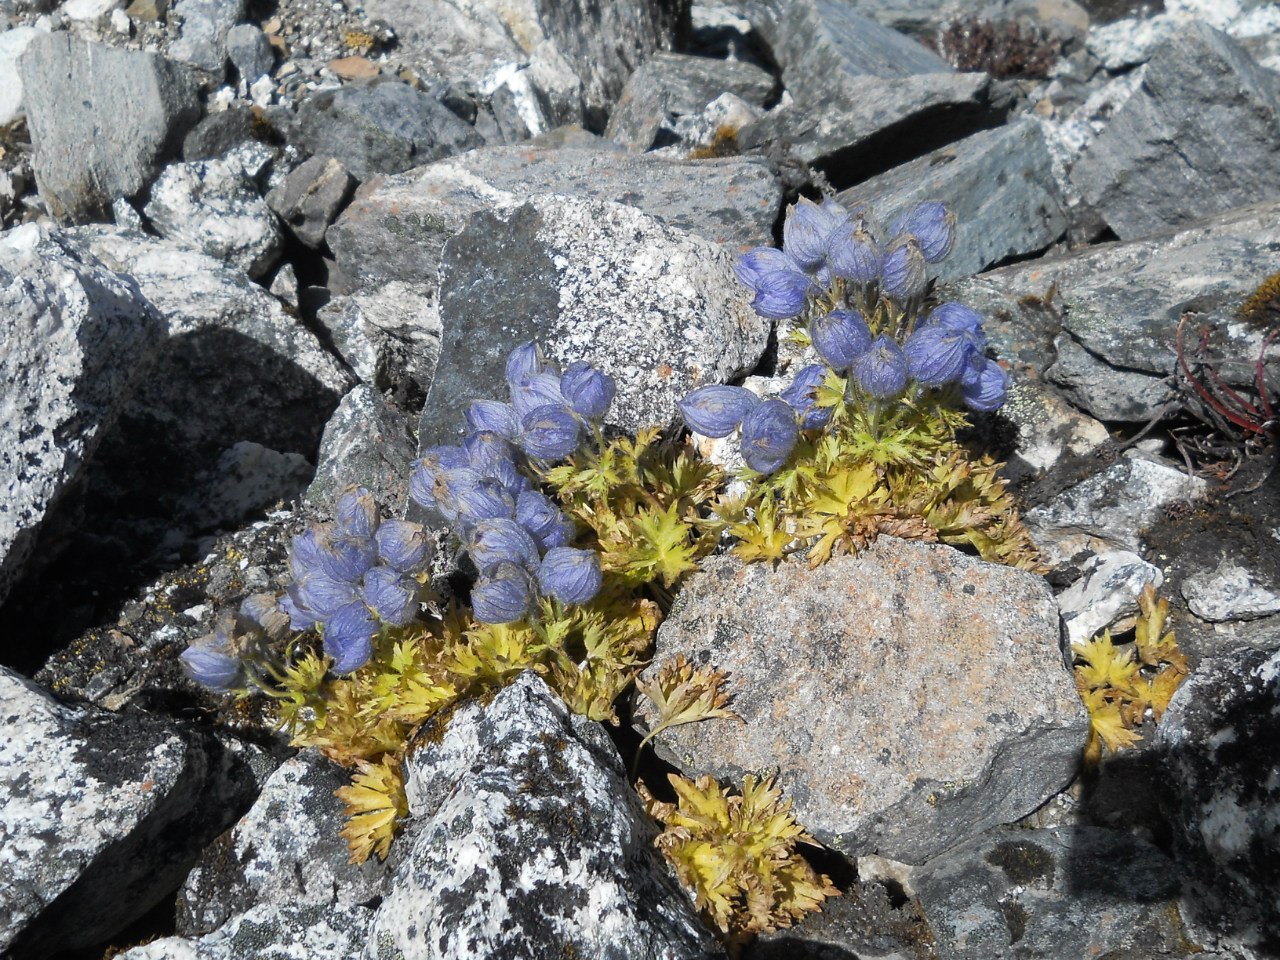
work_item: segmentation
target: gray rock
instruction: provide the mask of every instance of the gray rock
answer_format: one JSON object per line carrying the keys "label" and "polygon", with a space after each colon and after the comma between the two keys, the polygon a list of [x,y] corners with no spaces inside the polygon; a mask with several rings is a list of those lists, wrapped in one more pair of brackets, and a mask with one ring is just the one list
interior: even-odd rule
{"label": "gray rock", "polygon": [[724,93],[730,93],[758,107],[766,106],[776,86],[774,77],[761,68],[743,61],[715,60],[707,58],[660,52],[643,64],[631,75],[610,117],[605,136],[640,153],[653,146],[663,130],[671,131],[680,117],[699,113]]}
{"label": "gray rock", "polygon": [[671,123],[670,132],[689,156],[717,156],[724,152],[729,141],[735,144],[739,132],[763,116],[764,111],[731,93],[726,93],[707,104],[701,111],[676,117]]}
{"label": "gray rock", "polygon": [[[824,901],[820,911],[807,914],[792,927],[764,933],[745,947],[742,955],[745,960],[875,960],[921,960],[925,956],[919,943],[923,922],[913,901],[896,905],[886,886],[876,882],[855,882],[838,896]],[[863,857],[858,863],[859,879],[863,879]]]}
{"label": "gray rock", "polygon": [[[47,517],[82,477],[99,444],[125,408],[154,355],[163,321],[129,278],[115,274],[91,256],[82,255],[69,246],[60,235],[32,224],[0,234],[0,311],[6,319],[0,338],[0,379],[7,385],[0,403],[0,485],[5,492],[0,514],[0,602],[22,573]],[[56,552],[47,535],[41,552],[46,558]]]}
{"label": "gray rock", "polygon": [[1166,781],[1172,788],[1176,856],[1191,873],[1182,898],[1182,915],[1192,935],[1209,946],[1222,945],[1232,956],[1265,957],[1280,951],[1280,909],[1274,893],[1280,886],[1280,834],[1277,830],[1277,812],[1280,808],[1280,783],[1276,778],[1275,751],[1280,738],[1280,654],[1248,650],[1202,661],[1174,696],[1158,730],[1158,742],[1165,752]]}
{"label": "gray rock", "polygon": [[220,83],[226,71],[228,33],[238,21],[245,17],[246,0],[176,0],[170,12],[181,20],[180,36],[170,46],[170,52],[175,59],[186,62],[214,76],[215,83]]}
{"label": "gray rock", "polygon": [[358,904],[319,904],[302,902],[283,904],[261,904],[235,916],[213,933],[197,938],[165,937],[116,955],[121,960],[246,960],[296,960],[299,956],[312,960],[344,960],[357,955],[369,934],[369,907]]}
{"label": "gray rock", "polygon": [[1280,175],[1280,156],[1273,147],[1280,137],[1280,76],[1259,66],[1234,40],[1202,23],[1191,23],[1160,48],[1148,64],[1142,84],[1078,162],[1070,175],[1088,203],[1097,209],[1119,237],[1131,240],[1165,227],[1268,199],[1274,194],[1270,186]]}
{"label": "gray rock", "polygon": [[743,159],[674,161],[577,146],[558,148],[498,147],[479,150],[399,176],[381,179],[363,188],[325,236],[350,287],[378,284],[391,280],[431,284],[436,276],[443,247],[474,212],[504,202],[519,202],[533,193],[550,193],[627,203],[673,226],[739,249],[769,243],[782,198],[781,186],[763,161]]}
{"label": "gray rock", "polygon": [[284,237],[278,221],[259,193],[253,175],[233,156],[225,159],[173,164],[166,168],[154,185],[144,212],[159,235],[244,270],[252,278],[261,278],[269,272],[283,249]]}
{"label": "gray rock", "polygon": [[887,227],[916,204],[927,199],[949,202],[957,217],[956,239],[951,255],[931,270],[935,278],[946,280],[972,275],[998,262],[1040,251],[1059,239],[1068,227],[1063,198],[1052,171],[1052,162],[1038,121],[1027,119],[993,130],[980,132],[849,189],[836,198],[842,202],[868,200]]}
{"label": "gray rock", "polygon": [[[714,557],[687,581],[659,633],[651,674],[678,653],[728,673],[731,707],[746,723],[718,720],[672,728],[656,738],[658,753],[685,771],[738,781],[744,773],[776,768],[799,821],[820,840],[848,856],[875,852],[904,863],[919,863],[1000,823],[1024,817],[1071,780],[1088,720],[1060,653],[1057,607],[1046,582],[1031,574],[982,562],[947,547],[882,537],[856,556],[839,557],[811,571],[801,562],[744,565],[732,557]],[[641,699],[636,714],[646,725],[654,722],[653,704]]]}
{"label": "gray rock", "polygon": [[[1142,423],[1154,417],[1157,405],[1169,395],[1166,381],[1175,371],[1174,337],[1179,320],[1184,314],[1220,330],[1221,342],[1209,356],[1227,382],[1250,390],[1262,334],[1258,328],[1238,321],[1238,307],[1275,267],[1272,248],[1280,243],[1280,203],[1271,202],[1237,210],[1180,230],[1137,241],[1103,244],[1074,253],[1007,267],[952,285],[949,293],[987,314],[989,333],[1002,357],[1021,359],[1065,387],[1068,398],[1094,416]],[[1063,367],[1053,364],[1052,339],[1059,329],[1066,332],[1058,348]]]}
{"label": "gray rock", "polygon": [[403,83],[390,81],[368,86],[344,86],[338,90],[314,94],[303,103],[298,114],[298,143],[311,154],[335,157],[362,182],[376,173],[397,173],[483,144],[481,136],[436,99]]}
{"label": "gray rock", "polygon": [[1084,642],[1109,627],[1123,628],[1122,619],[1135,617],[1139,610],[1137,599],[1147,584],[1159,589],[1165,577],[1158,567],[1148,563],[1132,551],[1105,551],[1089,559],[1083,567],[1081,577],[1058,596],[1059,609],[1069,643]]}
{"label": "gray rock", "polygon": [[1187,956],[1173,905],[1179,886],[1175,864],[1152,844],[1122,832],[1082,826],[1050,829],[1001,829],[935,859],[913,874],[912,882],[942,960],[1021,960],[1025,958],[1118,955],[1127,948],[1138,951],[1132,956]]}
{"label": "gray rock", "polygon": [[196,480],[202,493],[193,515],[193,521],[203,528],[225,528],[239,523],[268,506],[293,499],[312,480],[313,468],[309,460],[297,452],[279,452],[252,441],[238,441],[225,450],[211,469]]}
{"label": "gray rock", "polygon": [[185,161],[221,158],[231,151],[246,144],[274,144],[285,139],[290,119],[274,108],[260,109],[244,106],[232,106],[225,110],[207,115],[184,137],[182,153]]}
{"label": "gray rock", "polygon": [[6,127],[25,114],[22,77],[18,67],[18,59],[38,33],[33,27],[19,26],[0,33],[0,128]]}
{"label": "gray rock", "polygon": [[485,706],[471,702],[455,713],[439,743],[424,743],[406,760],[406,782],[412,821],[400,842],[407,848],[375,920],[364,956],[372,960],[517,956],[570,956],[690,960],[723,955],[695,914],[691,902],[653,846],[655,829],[626,780],[617,752],[599,724],[570,714],[539,677],[527,672]]}
{"label": "gray rock", "polygon": [[1110,442],[1110,435],[1103,424],[1072,407],[1050,386],[1014,371],[1005,406],[1000,413],[1014,423],[1018,432],[1017,446],[1004,471],[1013,480],[1050,477],[1066,481],[1073,463],[1080,464]]}
{"label": "gray rock", "polygon": [[366,384],[359,384],[344,397],[325,428],[314,478],[306,494],[307,502],[322,515],[331,515],[338,499],[349,486],[360,485],[372,491],[383,508],[399,516],[406,502],[412,462],[416,455],[416,444],[405,419],[387,404],[378,390]]}
{"label": "gray rock", "polygon": [[251,775],[214,740],[183,735],[166,723],[142,713],[114,715],[91,707],[70,708],[28,681],[0,667],[0,787],[6,800],[0,807],[0,832],[6,854],[0,861],[0,889],[4,889],[6,910],[0,916],[0,949],[11,955],[36,958],[58,951],[90,947],[138,919],[174,889],[189,858],[236,817],[256,789]]}
{"label": "gray rock", "polygon": [[334,347],[361,381],[388,393],[407,409],[419,410],[429,390],[441,351],[442,327],[435,291],[431,285],[391,281],[378,288],[369,288],[348,296],[337,297],[319,311],[318,320],[328,331]]}
{"label": "gray rock", "polygon": [[445,245],[440,271],[440,318],[443,335],[440,359],[423,412],[419,433],[421,447],[460,439],[465,407],[476,398],[506,397],[505,357],[517,344],[535,339],[556,362],[586,359],[614,377],[619,388],[608,421],[627,430],[671,422],[676,401],[697,385],[727,381],[754,368],[765,347],[771,325],[752,311],[732,271],[733,258],[719,246],[663,224],[628,206],[557,196],[541,196],[521,205],[475,214],[466,228]]}
{"label": "gray rock", "polygon": [[339,161],[331,157],[317,156],[306,161],[294,170],[278,185],[269,192],[266,198],[267,203],[304,245],[318,249],[323,243],[327,227],[332,223],[351,194],[355,181]]}
{"label": "gray rock", "polygon": [[1215,622],[1256,619],[1280,612],[1280,590],[1263,582],[1254,574],[1229,558],[1223,558],[1215,568],[1187,578],[1182,585],[1182,593],[1192,613],[1204,620]]}
{"label": "gray rock", "polygon": [[227,31],[226,38],[227,55],[242,80],[249,84],[261,76],[271,73],[275,62],[275,51],[265,33],[254,24],[236,24]]}
{"label": "gray rock", "polygon": [[118,197],[132,197],[151,182],[165,159],[176,154],[185,131],[199,118],[200,108],[194,83],[184,68],[156,54],[120,50],[73,39],[68,33],[54,33],[34,38],[19,61],[34,152],[36,177],[40,192],[56,217],[77,222],[96,218],[109,219],[111,202]]}

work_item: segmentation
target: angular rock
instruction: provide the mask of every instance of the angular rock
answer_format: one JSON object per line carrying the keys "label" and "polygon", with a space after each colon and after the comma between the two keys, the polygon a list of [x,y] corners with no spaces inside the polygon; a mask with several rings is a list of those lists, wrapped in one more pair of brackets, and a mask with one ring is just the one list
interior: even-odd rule
{"label": "angular rock", "polygon": [[[793,926],[762,934],[744,949],[742,956],[746,960],[848,960],[914,960],[923,956],[920,943],[924,925],[914,901],[899,904],[884,885],[874,881],[853,883],[839,897],[825,900],[820,911],[807,914]],[[864,858],[857,864],[861,879]]]}
{"label": "angular rock", "polygon": [[1186,579],[1182,585],[1182,593],[1191,612],[1202,619],[1214,622],[1254,619],[1280,613],[1280,592],[1274,586],[1261,581],[1255,574],[1228,558],[1223,558],[1213,570],[1205,570]]}
{"label": "angular rock", "polygon": [[171,13],[181,20],[181,34],[170,46],[170,52],[175,59],[186,62],[214,76],[215,83],[220,83],[225,73],[228,34],[235,24],[245,16],[246,0],[175,0]]}
{"label": "angular rock", "polygon": [[406,420],[387,404],[378,390],[366,384],[356,386],[344,397],[325,428],[313,481],[307,491],[306,499],[321,515],[332,515],[338,499],[351,485],[360,485],[372,491],[384,510],[398,516],[407,502],[408,485],[417,448]]}
{"label": "angular rock", "polygon": [[227,55],[242,80],[249,84],[258,78],[271,72],[275,61],[275,52],[266,34],[259,28],[251,24],[238,24],[227,30],[226,41]]}
{"label": "angular rock", "polygon": [[1110,441],[1110,435],[1103,424],[1072,407],[1052,387],[1014,372],[1006,404],[1000,412],[1015,424],[1018,430],[1018,444],[1004,471],[1014,482],[1027,476],[1052,478],[1066,482],[1069,476],[1070,464],[1082,462]]}
{"label": "angular rock", "polygon": [[0,33],[0,128],[7,126],[25,114],[22,78],[18,66],[18,59],[38,33],[33,27],[20,26]]}
{"label": "angular rock", "polygon": [[336,217],[350,195],[356,182],[337,159],[317,155],[306,161],[288,175],[283,182],[271,190],[266,197],[267,203],[302,243],[310,248],[318,248],[323,244],[326,230]]}
{"label": "angular rock", "polygon": [[74,39],[65,32],[36,36],[19,61],[35,159],[35,173],[40,192],[57,218],[78,222],[108,218],[112,200],[136,195],[155,177],[165,159],[177,154],[184,132],[200,118],[200,107],[194,83],[185,68],[156,54],[115,49]]}
{"label": "angular rock", "polygon": [[939,857],[913,873],[912,882],[942,960],[1012,960],[1016,958],[1124,955],[1125,949],[1137,951],[1132,956],[1187,956],[1173,905],[1179,886],[1176,865],[1154,845],[1125,833],[1095,827],[1079,826],[1048,829],[1001,829]]}
{"label": "angular rock", "polygon": [[[1236,319],[1240,305],[1275,267],[1271,249],[1280,244],[1280,202],[1270,202],[1234,211],[1173,232],[1137,241],[1103,244],[1074,253],[1002,268],[952,286],[951,293],[989,317],[988,332],[1002,357],[1023,359],[1063,386],[1068,399],[1097,418],[1143,423],[1155,417],[1159,403],[1169,395],[1166,381],[1175,371],[1174,333],[1183,314],[1191,315],[1191,332],[1201,323],[1219,329],[1222,338],[1208,357],[1228,383],[1250,390],[1262,334],[1259,329]],[[1057,327],[1065,332],[1059,348],[1065,364],[1059,369],[1049,347]]]}
{"label": "angular rock", "polygon": [[458,440],[464,427],[462,412],[473,399],[507,397],[505,357],[519,343],[535,339],[556,362],[586,359],[616,379],[618,392],[607,419],[628,431],[672,421],[676,401],[697,385],[727,381],[753,368],[765,347],[771,325],[752,311],[732,270],[733,258],[719,246],[663,224],[629,206],[544,195],[523,204],[475,214],[466,228],[445,245],[440,271],[439,309],[443,338],[439,361],[418,429],[421,447]]}
{"label": "angular rock", "polygon": [[118,932],[157,904],[183,875],[186,861],[233,819],[256,789],[251,776],[214,740],[183,735],[166,723],[145,714],[112,714],[89,707],[73,708],[61,704],[30,682],[0,667],[0,783],[6,801],[0,807],[0,832],[6,855],[0,859],[0,888],[5,890],[5,911],[0,914],[0,948],[14,956],[40,958],[57,951],[88,947]]}
{"label": "angular rock", "polygon": [[1077,163],[1070,175],[1087,202],[1098,210],[1115,233],[1123,239],[1138,238],[1164,228],[1273,197],[1270,185],[1280,176],[1280,157],[1273,147],[1280,137],[1280,76],[1259,66],[1233,39],[1201,22],[1187,25],[1158,50],[1147,65],[1143,83]]}
{"label": "angular rock", "polygon": [[357,179],[366,180],[376,173],[397,173],[483,144],[483,138],[436,99],[401,82],[389,81],[367,86],[345,86],[338,90],[314,94],[303,103],[298,113],[298,136],[300,145],[310,154],[336,157]]}
{"label": "angular rock", "polygon": [[1068,224],[1061,191],[1053,175],[1051,158],[1037,120],[1025,119],[997,129],[980,132],[860,184],[836,197],[843,203],[859,199],[871,202],[886,227],[922,200],[942,200],[950,204],[957,217],[956,241],[949,257],[932,267],[931,274],[941,280],[967,277],[1007,258],[1024,256],[1048,247],[1063,235]]}
{"label": "angular rock", "polygon": [[154,185],[144,212],[160,235],[244,270],[252,278],[261,278],[269,271],[281,253],[284,240],[278,221],[259,193],[254,178],[235,157],[225,159],[173,164],[166,168]]}
{"label": "angular rock", "polygon": [[182,158],[189,162],[223,157],[229,152],[248,144],[279,145],[285,138],[282,130],[287,129],[292,119],[274,108],[263,109],[251,107],[233,106],[225,110],[209,114],[187,134],[183,141]]}
{"label": "angular rock", "polygon": [[1168,783],[1172,786],[1175,850],[1180,862],[1191,871],[1182,900],[1182,915],[1194,936],[1209,947],[1217,941],[1233,956],[1271,956],[1280,951],[1280,910],[1274,892],[1280,888],[1280,782],[1276,773],[1275,746],[1280,738],[1280,654],[1247,650],[1203,661],[1175,694],[1158,728],[1158,743],[1164,750]]}
{"label": "angular rock", "polygon": [[[856,556],[839,557],[813,570],[798,562],[744,565],[732,557],[714,557],[687,581],[659,634],[651,674],[678,653],[727,672],[733,708],[746,723],[716,720],[667,730],[654,741],[660,754],[685,771],[736,781],[745,773],[774,768],[800,822],[820,840],[848,856],[875,852],[903,863],[920,863],[997,825],[1025,816],[1068,783],[1075,771],[1088,720],[1059,651],[1058,612],[1047,583],[1032,574],[982,562],[944,546],[881,538]],[[654,722],[652,705],[642,700],[637,714],[645,724]]]}
{"label": "angular rock", "polygon": [[[0,510],[0,602],[22,572],[46,518],[83,475],[98,446],[127,405],[153,357],[164,322],[130,279],[113,273],[95,258],[77,253],[61,236],[32,224],[0,234],[0,313],[6,320],[0,335],[0,379],[7,385],[0,400],[0,488],[5,489],[5,505]],[[42,552],[46,557],[54,552],[54,543],[45,543]]]}
{"label": "angular rock", "polygon": [[764,107],[775,90],[776,81],[766,70],[744,61],[717,60],[680,54],[659,52],[639,67],[630,77],[611,115],[604,135],[638,153],[653,147],[664,129],[671,130],[680,117],[697,114],[724,93],[730,93],[758,107]]}
{"label": "angular rock", "polygon": [[1137,599],[1146,584],[1158,588],[1165,582],[1161,570],[1130,551],[1106,551],[1089,559],[1084,566],[1079,580],[1057,596],[1060,612],[1069,643],[1085,642],[1106,628],[1115,626],[1118,633],[1121,618],[1131,618],[1139,612]]}
{"label": "angular rock", "polygon": [[731,93],[726,93],[707,104],[701,111],[675,118],[670,126],[671,135],[677,139],[679,146],[670,149],[687,151],[680,156],[705,157],[718,156],[726,152],[727,145],[731,143],[736,145],[738,133],[761,117],[764,111]]}
{"label": "angular rock", "polygon": [[436,276],[444,243],[463,227],[471,213],[502,202],[519,202],[534,193],[553,193],[629,204],[671,225],[739,249],[769,243],[782,198],[781,185],[762,160],[740,159],[675,162],[648,156],[627,156],[611,150],[571,146],[536,150],[523,147],[486,148],[396,177],[375,181],[362,190],[325,236],[345,277],[353,288],[393,280],[431,284]]}
{"label": "angular rock", "polygon": [[300,956],[312,960],[346,960],[357,955],[368,935],[370,909],[365,906],[303,903],[257,905],[233,917],[215,932],[197,938],[165,937],[116,955],[119,960],[243,960],[250,957],[260,960],[290,960]]}
{"label": "angular rock", "polygon": [[621,960],[723,956],[653,845],[655,829],[628,783],[615,748],[599,724],[570,714],[540,678],[527,672],[484,707],[472,702],[453,715],[439,743],[423,743],[406,761],[407,790],[413,822],[399,842],[407,848],[374,923],[364,956],[372,960],[515,956],[617,957]]}
{"label": "angular rock", "polygon": [[251,441],[238,441],[225,450],[211,469],[197,479],[202,494],[192,520],[205,529],[233,526],[272,504],[295,499],[312,478],[313,468],[309,460],[295,452],[282,453]]}

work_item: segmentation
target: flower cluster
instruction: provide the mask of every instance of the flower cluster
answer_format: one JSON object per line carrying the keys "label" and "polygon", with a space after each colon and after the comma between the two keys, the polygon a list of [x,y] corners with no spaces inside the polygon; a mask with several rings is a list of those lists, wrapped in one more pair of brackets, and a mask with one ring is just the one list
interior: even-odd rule
{"label": "flower cluster", "polygon": [[848,209],[828,199],[819,205],[803,199],[790,209],[783,231],[783,249],[758,248],[745,254],[735,267],[738,278],[754,292],[753,307],[763,317],[778,320],[806,318],[808,340],[825,363],[804,366],[777,399],[761,399],[742,387],[710,386],[693,391],[678,406],[690,428],[709,437],[724,437],[740,429],[743,458],[752,470],[770,475],[785,463],[802,430],[825,429],[834,414],[831,404],[818,404],[818,391],[832,373],[845,382],[845,400],[877,408],[894,399],[919,400],[927,391],[937,391],[977,411],[992,411],[1004,403],[1008,376],[987,354],[981,316],[959,303],[926,304],[927,266],[948,256],[955,238],[955,216],[944,203],[929,200],[911,209],[885,233],[865,203]]}
{"label": "flower cluster", "polygon": [[531,466],[568,458],[594,430],[612,403],[617,388],[613,379],[584,362],[571,363],[562,373],[546,360],[532,341],[513,350],[505,366],[511,401],[480,400],[472,403],[465,414],[467,433],[461,445],[433,447],[416,463],[409,494],[418,503],[444,517],[463,543],[480,575],[471,596],[474,615],[482,622],[496,624],[517,621],[528,615],[538,594],[568,604],[585,604],[596,596],[603,580],[598,553],[570,546],[576,527],[552,500],[531,486]]}

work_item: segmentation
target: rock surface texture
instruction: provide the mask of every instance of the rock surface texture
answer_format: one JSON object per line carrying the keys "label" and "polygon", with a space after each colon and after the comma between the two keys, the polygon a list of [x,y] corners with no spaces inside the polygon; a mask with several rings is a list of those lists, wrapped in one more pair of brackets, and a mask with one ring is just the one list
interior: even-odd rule
{"label": "rock surface texture", "polygon": [[[679,651],[696,663],[712,663],[729,675],[730,706],[746,723],[718,720],[674,728],[657,736],[659,753],[686,772],[708,773],[727,780],[774,767],[798,817],[817,838],[849,856],[875,852],[905,863],[920,863],[996,824],[1018,820],[1062,787],[1074,774],[1087,719],[1059,654],[1057,615],[1046,583],[1031,574],[982,563],[946,547],[882,538],[857,556],[837,558],[812,571],[799,563],[743,566],[731,557],[712,559],[690,579],[659,632],[653,671]],[[650,706],[640,703],[639,718],[651,723]]]}

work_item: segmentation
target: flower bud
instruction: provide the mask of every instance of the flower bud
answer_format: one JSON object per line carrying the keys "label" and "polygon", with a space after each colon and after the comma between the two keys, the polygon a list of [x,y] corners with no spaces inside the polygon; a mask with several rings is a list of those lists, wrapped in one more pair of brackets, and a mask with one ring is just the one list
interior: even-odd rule
{"label": "flower bud", "polygon": [[409,491],[411,499],[428,509],[439,510],[439,505],[437,501],[440,491],[441,476],[445,471],[469,466],[469,457],[461,447],[453,446],[437,446],[428,449],[419,460],[414,462]]}
{"label": "flower bud", "polygon": [[755,293],[752,307],[762,317],[779,320],[794,317],[803,311],[808,294],[815,287],[812,279],[800,269],[792,259],[783,252],[769,248],[757,248],[740,257],[735,267],[736,276]]}
{"label": "flower bud", "polygon": [[958,380],[964,371],[969,359],[977,350],[974,336],[967,332],[930,324],[919,328],[909,337],[903,348],[909,375],[924,386],[937,387]]}
{"label": "flower bud", "polygon": [[483,520],[477,524],[469,543],[469,552],[477,569],[483,574],[501,561],[511,562],[530,569],[537,567],[540,559],[540,551],[532,536],[515,520],[500,518]]}
{"label": "flower bud", "polygon": [[910,299],[923,293],[927,285],[926,261],[916,238],[908,234],[893,241],[887,249],[883,259],[882,286],[885,293],[899,299]]}
{"label": "flower bud", "polygon": [[947,302],[939,305],[932,310],[926,320],[930,324],[977,335],[982,335],[982,317],[972,309],[962,304]]}
{"label": "flower bud", "polygon": [[561,378],[560,387],[562,395],[576,413],[585,418],[595,418],[603,416],[608,410],[616,393],[616,383],[612,377],[596,369],[584,361],[574,361],[565,371]]}
{"label": "flower bud", "polygon": [[237,686],[242,677],[242,661],[224,649],[211,643],[197,642],[188,647],[179,657],[179,661],[189,677],[201,685],[217,690],[226,690]]}
{"label": "flower bud", "polygon": [[332,616],[341,608],[356,599],[356,587],[353,581],[337,580],[317,572],[308,575],[290,585],[289,594],[301,609],[318,620],[325,620]]}
{"label": "flower bud", "polygon": [[854,282],[865,283],[879,279],[882,267],[882,253],[879,245],[867,230],[863,229],[857,220],[850,219],[840,223],[828,238],[827,261],[832,274]]}
{"label": "flower bud", "polygon": [[285,595],[278,600],[279,609],[289,618],[290,629],[294,632],[301,632],[316,626],[322,620],[303,603],[297,580],[286,587]]}
{"label": "flower bud", "polygon": [[494,400],[476,400],[470,404],[463,415],[469,432],[491,431],[511,441],[516,440],[519,433],[519,419],[512,405]]}
{"label": "flower bud", "polygon": [[[511,518],[514,514],[514,499],[496,479],[482,478],[472,482],[468,476],[455,486],[450,487],[456,509],[455,517],[466,527],[484,519],[499,517]],[[464,471],[452,471],[447,477],[452,477]]]}
{"label": "flower bud", "polygon": [[801,429],[813,429],[826,426],[833,414],[833,408],[816,406],[816,392],[826,379],[827,368],[820,364],[812,364],[800,370],[790,385],[780,393],[779,397],[789,405],[801,419],[800,425]]}
{"label": "flower bud", "polygon": [[538,491],[530,490],[520,494],[516,503],[515,519],[535,539],[544,535],[563,518],[562,512],[548,497]]}
{"label": "flower bud", "polygon": [[494,476],[499,463],[514,461],[515,450],[507,440],[497,433],[490,431],[483,431],[466,436],[463,446],[467,453],[470,467],[482,476],[489,477]]}
{"label": "flower bud", "polygon": [[905,387],[907,379],[907,362],[902,350],[895,341],[885,335],[874,340],[869,351],[860,358],[854,366],[853,373],[862,390],[873,397],[884,399],[899,395]]}
{"label": "flower bud", "polygon": [[506,379],[513,393],[526,381],[538,374],[546,372],[549,366],[536,342],[529,341],[513,349],[508,357],[505,368]]}
{"label": "flower bud", "polygon": [[862,315],[857,310],[834,310],[827,314],[812,317],[809,326],[810,336],[815,350],[838,372],[848,370],[857,358],[869,349],[872,337],[871,332]]}
{"label": "flower bud", "polygon": [[357,487],[343,494],[339,500],[335,511],[337,528],[340,535],[355,538],[370,538],[378,526],[380,519],[378,505],[372,494],[364,487]]}
{"label": "flower bud", "polygon": [[540,537],[535,538],[538,542],[541,549],[545,551],[555,547],[570,545],[577,532],[576,526],[571,519],[562,515],[550,529]]}
{"label": "flower bud", "polygon": [[420,525],[410,521],[393,519],[383,522],[374,536],[380,558],[391,568],[402,573],[410,573],[420,568],[431,558],[431,543],[424,528]]}
{"label": "flower bud", "polygon": [[783,465],[797,442],[798,432],[795,411],[786,403],[777,399],[771,399],[762,402],[751,410],[742,421],[741,448],[744,460],[751,469],[763,474],[773,474]]}
{"label": "flower bud", "polygon": [[561,546],[548,550],[539,567],[537,574],[539,586],[543,593],[567,604],[584,604],[593,599],[599,592],[602,582],[599,555],[593,551]]}
{"label": "flower bud", "polygon": [[414,580],[404,577],[389,567],[375,567],[365,574],[362,590],[362,597],[367,607],[374,612],[380,621],[391,626],[403,626],[413,620],[417,613],[420,585]]}
{"label": "flower bud", "polygon": [[343,607],[323,625],[323,651],[334,660],[333,670],[339,674],[350,674],[368,662],[372,654],[372,639],[377,631],[377,627],[367,607],[361,602],[353,602]]}
{"label": "flower bud", "polygon": [[971,409],[978,411],[992,411],[1002,406],[1006,398],[1008,383],[1008,375],[998,363],[983,357],[981,366],[976,365],[963,377],[961,392],[964,403]]}
{"label": "flower bud", "polygon": [[521,446],[529,456],[545,460],[558,460],[569,456],[578,447],[580,423],[563,404],[545,404],[534,409],[524,417],[522,424]]}
{"label": "flower bud", "polygon": [[253,622],[272,641],[280,641],[289,631],[289,616],[278,606],[278,596],[272,593],[259,593],[248,596],[242,601],[239,612],[241,616]]}
{"label": "flower bud", "polygon": [[783,250],[801,268],[813,270],[821,265],[826,255],[827,239],[839,222],[832,211],[822,207],[802,197],[796,204],[789,208],[783,229]]}
{"label": "flower bud", "polygon": [[917,238],[924,257],[930,264],[940,262],[950,253],[955,239],[956,219],[954,212],[945,203],[938,201],[926,201],[917,205],[896,223],[893,231],[895,235],[910,234]]}
{"label": "flower bud", "polygon": [[377,547],[372,537],[341,533],[341,528],[328,527],[322,541],[322,547],[318,554],[318,565],[320,572],[337,581],[354,583],[377,561]]}
{"label": "flower bud", "polygon": [[707,437],[718,438],[726,437],[736,429],[749,410],[761,401],[755,394],[743,387],[723,385],[708,385],[694,390],[677,402],[676,406],[686,424],[694,431]]}
{"label": "flower bud", "polygon": [[540,373],[528,378],[521,385],[512,388],[512,402],[517,415],[523,419],[536,408],[546,405],[565,406],[565,399],[560,388],[561,378],[551,373]]}
{"label": "flower bud", "polygon": [[529,574],[516,564],[498,563],[489,577],[482,577],[472,589],[471,602],[474,615],[482,623],[499,624],[522,620],[528,613],[533,598]]}

